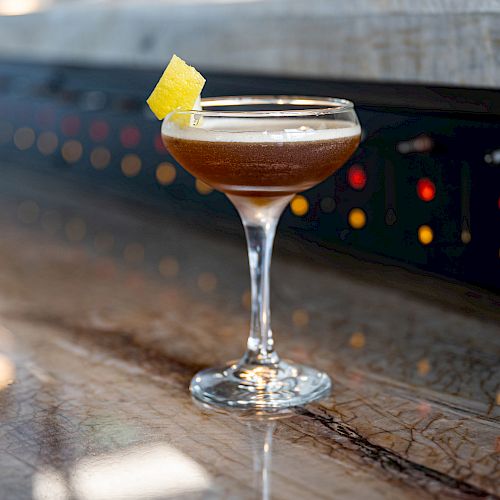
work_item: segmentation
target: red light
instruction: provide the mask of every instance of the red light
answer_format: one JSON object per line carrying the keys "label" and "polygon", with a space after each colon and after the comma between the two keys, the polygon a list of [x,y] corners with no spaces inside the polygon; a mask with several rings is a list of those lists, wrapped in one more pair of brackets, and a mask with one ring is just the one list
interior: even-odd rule
{"label": "red light", "polygon": [[421,178],[417,183],[417,194],[419,198],[423,201],[428,202],[432,201],[435,197],[436,193],[436,188],[434,183],[430,179],[426,178]]}
{"label": "red light", "polygon": [[348,182],[350,186],[354,189],[358,190],[362,190],[366,185],[367,180],[367,176],[365,170],[359,165],[353,165],[348,169],[347,178]]}
{"label": "red light", "polygon": [[79,132],[81,124],[80,118],[77,116],[68,116],[62,119],[61,125],[61,129],[64,135],[69,136],[76,136]]}
{"label": "red light", "polygon": [[123,146],[127,148],[132,148],[138,145],[140,141],[140,132],[137,127],[129,126],[130,127],[125,127],[121,130],[120,135],[120,140]]}
{"label": "red light", "polygon": [[89,132],[91,139],[97,142],[102,141],[106,139],[109,133],[109,126],[107,122],[100,120],[96,120],[90,125]]}
{"label": "red light", "polygon": [[167,153],[167,151],[163,143],[162,139],[161,134],[157,134],[155,137],[154,141],[154,145],[155,149],[159,154],[163,154]]}

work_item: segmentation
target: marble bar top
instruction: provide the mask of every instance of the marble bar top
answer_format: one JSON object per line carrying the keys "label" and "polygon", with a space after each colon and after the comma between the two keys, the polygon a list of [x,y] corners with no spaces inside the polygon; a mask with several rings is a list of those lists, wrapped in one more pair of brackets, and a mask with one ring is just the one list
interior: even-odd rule
{"label": "marble bar top", "polygon": [[[217,231],[162,212],[48,178],[10,178],[5,164],[0,189],[0,499],[256,499],[361,499],[500,498],[500,389],[500,320],[498,295],[338,254],[324,260],[291,254],[278,236],[272,283],[273,323],[280,355],[320,367],[330,374],[335,384],[330,398],[285,414],[257,415],[216,410],[195,405],[188,392],[188,381],[197,370],[241,355],[248,326],[248,278],[244,242]],[[210,196],[200,198],[200,203],[210,203]]]}

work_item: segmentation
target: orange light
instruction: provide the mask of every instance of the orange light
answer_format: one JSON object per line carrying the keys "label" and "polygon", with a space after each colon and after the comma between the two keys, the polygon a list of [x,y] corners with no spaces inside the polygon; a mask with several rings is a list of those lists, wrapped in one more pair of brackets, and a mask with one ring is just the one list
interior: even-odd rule
{"label": "orange light", "polygon": [[156,170],[156,178],[159,184],[164,185],[168,185],[172,183],[175,179],[176,175],[176,171],[175,166],[168,162],[164,162],[159,164]]}
{"label": "orange light", "polygon": [[355,229],[362,229],[366,224],[366,214],[362,209],[358,208],[353,208],[349,213],[348,218],[348,222],[351,227]]}
{"label": "orange light", "polygon": [[75,140],[69,140],[64,143],[61,149],[61,154],[64,160],[69,163],[73,163],[77,162],[81,158],[83,151],[82,145],[79,141]]}
{"label": "orange light", "polygon": [[434,238],[434,234],[432,228],[427,225],[423,225],[418,228],[418,238],[419,242],[423,245],[427,245],[431,243],[432,242]]}
{"label": "orange light", "polygon": [[103,147],[98,147],[93,149],[90,156],[90,161],[93,167],[98,170],[106,168],[109,164],[111,159],[111,153],[107,148]]}
{"label": "orange light", "polygon": [[129,154],[124,156],[121,162],[121,169],[124,175],[128,177],[132,177],[136,176],[140,172],[142,164],[141,159],[137,155],[133,154]]}
{"label": "orange light", "polygon": [[301,195],[296,195],[293,199],[290,204],[291,209],[294,215],[299,216],[303,216],[308,212],[309,208],[309,203],[306,197],[305,197]]}
{"label": "orange light", "polygon": [[37,141],[37,147],[41,154],[45,155],[49,155],[53,153],[57,148],[58,144],[58,140],[57,135],[53,132],[49,131],[45,131],[40,134]]}
{"label": "orange light", "polygon": [[435,197],[436,193],[436,188],[434,183],[430,179],[426,178],[421,178],[417,183],[417,194],[419,198],[423,201],[428,202],[432,201]]}
{"label": "orange light", "polygon": [[213,188],[208,184],[204,182],[199,179],[195,179],[195,187],[196,189],[200,194],[205,195],[210,194],[213,190]]}
{"label": "orange light", "polygon": [[354,189],[358,190],[362,190],[366,187],[367,177],[365,170],[359,165],[354,164],[348,170],[347,175],[347,179],[350,186]]}

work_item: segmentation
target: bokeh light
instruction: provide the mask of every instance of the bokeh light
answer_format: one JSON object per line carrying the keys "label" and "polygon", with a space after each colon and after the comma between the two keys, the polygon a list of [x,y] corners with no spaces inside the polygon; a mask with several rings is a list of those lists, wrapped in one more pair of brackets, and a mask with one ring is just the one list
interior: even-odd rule
{"label": "bokeh light", "polygon": [[303,216],[308,213],[309,207],[309,203],[306,197],[302,195],[296,195],[292,200],[290,204],[291,210],[294,215],[299,216]]}
{"label": "bokeh light", "polygon": [[123,128],[120,132],[120,141],[124,148],[134,148],[139,144],[141,136],[140,132],[138,128],[134,126],[128,126]]}
{"label": "bokeh light", "polygon": [[32,147],[35,141],[35,134],[32,128],[28,127],[21,127],[15,131],[13,138],[14,143],[19,150],[26,150]]}
{"label": "bokeh light", "polygon": [[58,139],[57,135],[53,132],[49,131],[45,131],[40,134],[37,140],[37,148],[41,154],[45,155],[49,155],[55,152],[58,146]]}
{"label": "bokeh light", "polygon": [[90,157],[90,162],[93,167],[98,170],[104,169],[109,165],[111,158],[111,154],[108,148],[102,147],[97,147],[92,150]]}
{"label": "bokeh light", "polygon": [[367,180],[367,176],[364,168],[359,165],[355,164],[350,167],[347,172],[347,179],[350,187],[356,190],[362,190],[365,188]]}
{"label": "bokeh light", "polygon": [[64,160],[68,163],[75,163],[79,161],[83,153],[83,147],[81,143],[76,140],[69,140],[64,143],[61,149],[61,154]]}
{"label": "bokeh light", "polygon": [[427,225],[421,225],[418,229],[418,238],[419,242],[423,245],[429,245],[433,240],[434,239],[434,235],[433,231],[431,227]]}
{"label": "bokeh light", "polygon": [[174,165],[168,162],[163,162],[158,165],[156,172],[156,178],[159,184],[164,185],[168,185],[174,182],[176,175],[176,169]]}
{"label": "bokeh light", "polygon": [[138,155],[134,154],[127,154],[122,158],[121,165],[121,169],[124,175],[128,177],[133,177],[139,174],[140,170],[141,170],[142,164],[141,160]]}
{"label": "bokeh light", "polygon": [[358,208],[354,208],[349,211],[348,217],[348,222],[350,226],[354,229],[362,229],[366,224],[366,214],[362,209]]}
{"label": "bokeh light", "polygon": [[109,133],[109,127],[108,123],[102,120],[96,120],[91,123],[89,130],[89,135],[92,140],[96,142],[104,141],[108,137]]}
{"label": "bokeh light", "polygon": [[418,197],[423,201],[428,202],[432,201],[435,197],[436,193],[436,188],[434,183],[428,178],[422,178],[418,180],[416,188]]}
{"label": "bokeh light", "polygon": [[205,195],[210,194],[213,190],[213,188],[208,184],[207,184],[199,179],[195,179],[195,187],[198,193]]}
{"label": "bokeh light", "polygon": [[321,210],[325,213],[330,213],[334,211],[336,207],[336,205],[335,200],[331,197],[326,197],[321,200],[320,205]]}

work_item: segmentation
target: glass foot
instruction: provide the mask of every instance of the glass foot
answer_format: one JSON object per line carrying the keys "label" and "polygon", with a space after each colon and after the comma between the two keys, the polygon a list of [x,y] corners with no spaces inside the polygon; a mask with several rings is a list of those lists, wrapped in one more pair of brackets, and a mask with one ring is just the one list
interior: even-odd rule
{"label": "glass foot", "polygon": [[197,373],[191,382],[190,389],[193,396],[203,402],[216,405],[235,408],[282,408],[302,405],[327,396],[331,389],[331,381],[328,374],[309,367],[284,361],[280,361],[277,365],[262,365],[235,363],[223,368],[210,368]]}

